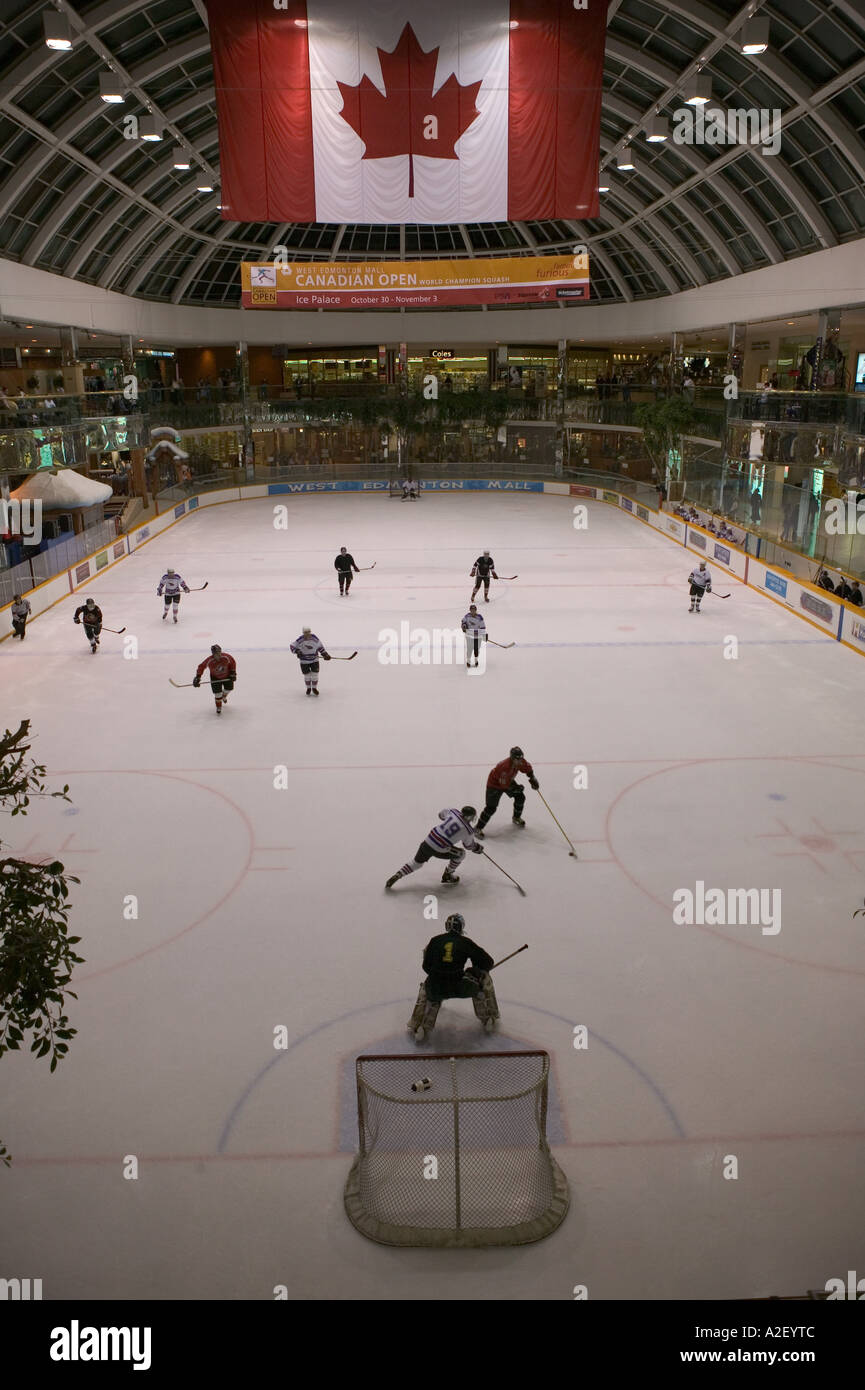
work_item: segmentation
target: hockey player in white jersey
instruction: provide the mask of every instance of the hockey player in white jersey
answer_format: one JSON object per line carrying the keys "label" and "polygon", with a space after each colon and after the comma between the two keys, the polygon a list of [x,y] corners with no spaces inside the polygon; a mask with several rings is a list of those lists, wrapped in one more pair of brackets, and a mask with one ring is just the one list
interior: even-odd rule
{"label": "hockey player in white jersey", "polygon": [[485,621],[482,615],[478,612],[477,605],[471,604],[470,608],[461,621],[461,626],[466,638],[466,666],[478,666],[478,658],[482,643],[487,642],[487,635]]}
{"label": "hockey player in white jersey", "polygon": [[11,607],[11,616],[14,635],[24,641],[27,620],[31,612],[31,605],[29,601],[23,598],[21,594],[15,594]]}
{"label": "hockey player in white jersey", "polygon": [[306,696],[318,696],[319,656],[326,661],[332,660],[320,640],[308,627],[304,627],[301,634],[290,646],[291,652],[297,656],[300,662],[300,668],[306,684]]}
{"label": "hockey player in white jersey", "polygon": [[169,611],[173,606],[173,621],[177,624],[181,590],[189,594],[189,589],[182,577],[173,568],[168,567],[160,580],[157,592],[158,597],[165,595],[165,601],[163,615],[163,621],[167,618]]}
{"label": "hockey player in white jersey", "polygon": [[691,602],[689,612],[700,611],[700,603],[704,593],[711,592],[711,576],[706,561],[701,561],[699,567],[693,570],[689,576],[690,594]]}
{"label": "hockey player in white jersey", "polygon": [[483,847],[475,837],[471,823],[476,818],[477,812],[473,806],[464,806],[459,810],[449,807],[438,812],[439,825],[433,827],[419,846],[413,860],[407,862],[387,880],[385,887],[389,890],[401,878],[414,872],[431,858],[445,859],[449,862],[441,878],[442,883],[454,884],[459,882],[459,876],[454,872],[464,858],[467,850],[483,854]]}

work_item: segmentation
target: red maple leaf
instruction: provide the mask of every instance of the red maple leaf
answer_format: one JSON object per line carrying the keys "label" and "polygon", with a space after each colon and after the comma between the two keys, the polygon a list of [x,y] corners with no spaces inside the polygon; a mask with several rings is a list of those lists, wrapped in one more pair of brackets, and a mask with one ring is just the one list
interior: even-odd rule
{"label": "red maple leaf", "polygon": [[437,47],[425,54],[410,26],[407,22],[392,53],[377,48],[386,95],[382,94],[365,74],[358,86],[337,82],[344,104],[340,114],[366,145],[362,159],[390,157],[405,154],[409,155],[409,198],[414,196],[414,154],[456,160],[455,143],[480,113],[474,103],[482,82],[460,85],[453,72],[433,96],[433,88],[439,52]]}

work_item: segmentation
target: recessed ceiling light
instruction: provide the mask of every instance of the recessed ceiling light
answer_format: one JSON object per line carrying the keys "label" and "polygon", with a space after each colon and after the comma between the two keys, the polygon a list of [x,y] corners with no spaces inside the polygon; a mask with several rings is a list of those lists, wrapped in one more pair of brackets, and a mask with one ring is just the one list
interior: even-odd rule
{"label": "recessed ceiling light", "polygon": [[790,326],[795,326],[796,322],[797,321],[787,321],[787,325]]}

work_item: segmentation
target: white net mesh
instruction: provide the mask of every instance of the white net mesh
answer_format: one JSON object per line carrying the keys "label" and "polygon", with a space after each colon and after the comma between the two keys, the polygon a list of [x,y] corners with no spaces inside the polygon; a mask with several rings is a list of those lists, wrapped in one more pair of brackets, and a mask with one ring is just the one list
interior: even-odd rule
{"label": "white net mesh", "polygon": [[359,1150],[345,1186],[345,1206],[350,1219],[362,1233],[384,1244],[453,1247],[469,1247],[526,1243],[546,1236],[562,1222],[568,1207],[567,1181],[551,1154],[546,1137],[549,1056],[544,1051],[429,1056],[421,1054],[359,1057],[357,1063]]}

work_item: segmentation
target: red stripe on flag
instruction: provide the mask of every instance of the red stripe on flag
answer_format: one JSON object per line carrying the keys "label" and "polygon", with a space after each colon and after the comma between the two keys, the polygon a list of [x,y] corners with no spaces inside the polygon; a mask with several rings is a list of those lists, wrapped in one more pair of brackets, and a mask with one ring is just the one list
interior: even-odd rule
{"label": "red stripe on flag", "polygon": [[606,18],[606,7],[596,1],[586,10],[574,10],[572,0],[552,0],[540,7],[537,0],[510,0],[510,19],[518,25],[510,31],[509,80],[508,217],[517,220],[547,218],[587,219],[599,215],[598,182],[599,133]]}
{"label": "red stripe on flag", "polygon": [[250,221],[315,221],[315,197],[306,0],[287,0],[287,9],[274,10],[272,0],[206,0],[217,98],[223,219]]}

